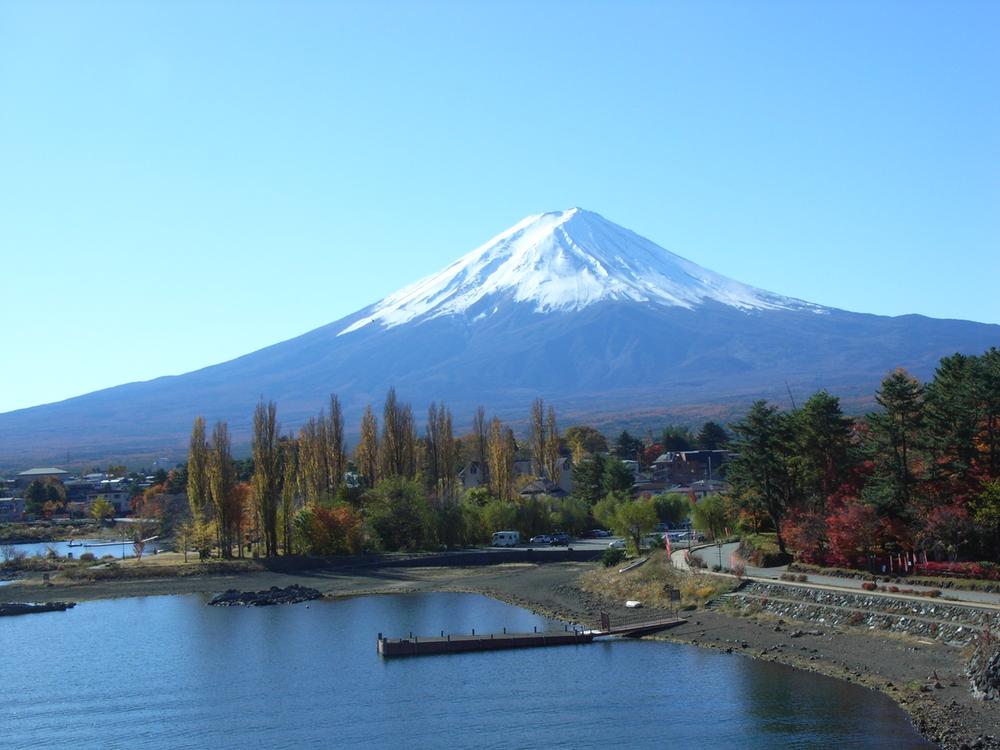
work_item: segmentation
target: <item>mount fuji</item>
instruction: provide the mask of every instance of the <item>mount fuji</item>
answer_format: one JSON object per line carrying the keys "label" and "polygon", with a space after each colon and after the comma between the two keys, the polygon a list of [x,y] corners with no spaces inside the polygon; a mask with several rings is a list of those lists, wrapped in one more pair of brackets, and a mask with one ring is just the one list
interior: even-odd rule
{"label": "mount fuji", "polygon": [[461,429],[478,404],[504,417],[524,417],[533,398],[550,400],[567,419],[626,420],[671,409],[695,418],[744,408],[752,398],[805,395],[821,387],[840,395],[869,398],[886,372],[900,366],[928,378],[940,357],[957,352],[979,353],[1000,343],[1000,326],[911,315],[886,317],[844,311],[757,289],[701,267],[592,212],[575,208],[530,216],[441,270],[347,317],[297,337],[220,364],[185,374],[118,386],[63,401],[0,414],[0,466],[32,458],[87,458],[181,454],[194,416],[228,420],[235,442],[247,441],[253,408],[260,396],[277,401],[283,427],[292,428],[320,410],[331,392],[340,395],[349,428],[355,428],[366,404],[379,405],[390,385],[421,414],[432,400],[447,402]]}

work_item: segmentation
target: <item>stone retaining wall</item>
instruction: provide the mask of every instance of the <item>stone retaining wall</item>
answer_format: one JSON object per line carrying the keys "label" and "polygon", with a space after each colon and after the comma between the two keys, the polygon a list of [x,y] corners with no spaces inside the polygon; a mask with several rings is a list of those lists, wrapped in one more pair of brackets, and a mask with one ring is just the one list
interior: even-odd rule
{"label": "stone retaining wall", "polygon": [[897,632],[948,642],[967,643],[985,628],[1000,629],[1000,613],[979,608],[950,605],[939,600],[913,601],[864,593],[854,594],[755,582],[726,597],[726,601],[735,602],[741,607],[763,610],[787,619],[840,627],[848,626]]}

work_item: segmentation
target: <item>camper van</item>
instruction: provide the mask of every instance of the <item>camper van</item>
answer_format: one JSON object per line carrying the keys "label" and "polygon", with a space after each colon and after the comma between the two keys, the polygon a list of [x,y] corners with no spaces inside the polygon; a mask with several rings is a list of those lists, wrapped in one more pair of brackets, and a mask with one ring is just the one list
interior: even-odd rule
{"label": "camper van", "polygon": [[512,547],[518,545],[520,542],[520,536],[518,531],[497,531],[492,536],[492,546],[497,547]]}

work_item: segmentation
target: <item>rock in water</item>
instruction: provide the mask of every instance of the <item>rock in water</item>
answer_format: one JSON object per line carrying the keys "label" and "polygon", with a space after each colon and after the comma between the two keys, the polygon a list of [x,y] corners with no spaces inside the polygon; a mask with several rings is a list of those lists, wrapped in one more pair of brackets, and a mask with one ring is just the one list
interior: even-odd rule
{"label": "rock in water", "polygon": [[207,603],[211,606],[265,606],[281,604],[293,604],[322,598],[322,593],[317,590],[297,585],[292,585],[286,588],[281,588],[273,586],[268,590],[253,592],[241,592],[233,588],[217,595]]}

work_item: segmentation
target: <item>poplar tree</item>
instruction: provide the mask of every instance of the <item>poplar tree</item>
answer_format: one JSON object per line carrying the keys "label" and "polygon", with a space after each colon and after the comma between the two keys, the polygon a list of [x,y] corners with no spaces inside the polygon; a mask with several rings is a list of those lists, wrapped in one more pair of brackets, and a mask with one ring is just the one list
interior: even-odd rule
{"label": "poplar tree", "polygon": [[557,425],[555,409],[551,404],[548,408],[545,432],[544,454],[545,470],[549,480],[554,483],[558,483],[560,478],[559,460],[560,456],[560,438]]}
{"label": "poplar tree", "polygon": [[189,445],[188,462],[188,471],[186,491],[191,514],[195,524],[203,521],[206,507],[210,501],[207,470],[208,454],[208,445],[206,439],[204,419],[199,415],[194,421]]}
{"label": "poplar tree", "polygon": [[400,476],[407,478],[414,478],[416,465],[416,451],[415,447],[416,437],[411,407],[398,401],[394,387],[390,388],[385,400],[383,415],[382,438],[379,447],[379,462],[381,478],[388,478]]}
{"label": "poplar tree", "polygon": [[237,482],[235,469],[231,455],[231,443],[226,422],[220,421],[214,426],[211,447],[208,452],[207,463],[208,482],[217,525],[217,537],[222,558],[232,558],[232,544],[238,520],[234,517],[232,497],[234,488]]}
{"label": "poplar tree", "polygon": [[336,496],[343,482],[346,469],[346,452],[344,440],[344,420],[341,406],[337,394],[331,394],[330,399],[329,418],[326,431],[327,443],[327,459],[329,483],[329,492],[331,496]]}
{"label": "poplar tree", "polygon": [[378,468],[379,464],[378,427],[377,420],[369,403],[366,408],[361,422],[359,442],[356,451],[356,462],[360,476],[368,488],[373,488],[379,478]]}
{"label": "poplar tree", "polygon": [[271,557],[277,555],[278,547],[277,512],[283,486],[283,474],[279,441],[279,429],[276,417],[276,405],[272,400],[265,404],[262,399],[256,407],[253,424],[252,452],[254,463],[253,483],[258,520],[265,544],[265,555]]}
{"label": "poplar tree", "polygon": [[541,477],[544,471],[546,461],[545,456],[546,440],[545,417],[543,400],[539,398],[532,403],[530,419],[530,446],[532,461],[532,468],[536,476]]}
{"label": "poplar tree", "polygon": [[[282,473],[281,502],[279,518],[283,551],[287,555],[292,554],[292,526],[293,518],[307,485],[310,490],[315,489],[317,485],[303,481],[301,467],[302,445],[291,436],[280,441]],[[325,487],[310,498],[315,503],[325,491]],[[315,461],[317,456],[313,455],[310,460]]]}
{"label": "poplar tree", "polygon": [[482,485],[489,486],[490,480],[488,462],[487,458],[488,454],[488,444],[489,426],[486,419],[484,406],[479,406],[474,416],[472,429],[474,438],[474,444],[476,453],[475,457],[479,464]]}
{"label": "poplar tree", "polygon": [[326,495],[329,490],[328,443],[327,434],[327,424],[322,411],[319,418],[311,417],[300,430],[295,452],[295,463],[296,473],[292,476],[296,484],[301,484],[303,494],[309,501],[316,502]]}
{"label": "poplar tree", "polygon": [[490,424],[487,447],[490,482],[490,488],[492,493],[501,500],[511,500],[513,496],[513,480],[514,458],[516,451],[516,444],[511,430],[503,425],[499,418],[494,416]]}

